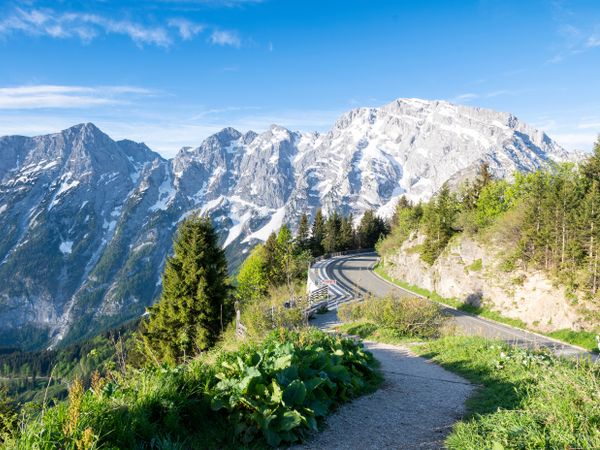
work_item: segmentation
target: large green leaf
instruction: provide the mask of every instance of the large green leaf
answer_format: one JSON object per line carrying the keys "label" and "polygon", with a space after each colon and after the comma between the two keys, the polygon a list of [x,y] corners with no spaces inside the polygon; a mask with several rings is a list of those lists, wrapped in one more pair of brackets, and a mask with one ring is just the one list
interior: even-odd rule
{"label": "large green leaf", "polygon": [[307,390],[304,383],[300,380],[294,380],[291,384],[286,387],[284,391],[283,399],[286,405],[290,406],[295,405],[302,405],[306,397]]}

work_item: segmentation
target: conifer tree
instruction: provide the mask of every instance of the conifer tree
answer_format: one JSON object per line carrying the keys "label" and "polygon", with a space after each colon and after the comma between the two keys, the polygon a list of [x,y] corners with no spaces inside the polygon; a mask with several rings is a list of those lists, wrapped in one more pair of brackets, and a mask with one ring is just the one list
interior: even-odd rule
{"label": "conifer tree", "polygon": [[323,249],[327,253],[331,253],[339,251],[339,241],[340,235],[341,221],[338,213],[334,211],[328,218],[325,224],[325,228],[324,235],[322,242]]}
{"label": "conifer tree", "polygon": [[301,250],[308,250],[310,247],[310,236],[309,238],[310,230],[309,220],[307,214],[302,214],[299,223],[296,238],[296,243],[297,247]]}
{"label": "conifer tree", "polygon": [[423,219],[426,238],[423,244],[421,255],[423,260],[431,264],[434,262],[445,247],[453,233],[452,227],[458,211],[458,205],[454,196],[450,191],[449,187],[446,182],[437,194],[430,202],[425,210]]}
{"label": "conifer tree", "polygon": [[342,218],[340,227],[339,248],[342,251],[354,249],[356,245],[356,239],[355,232],[353,226],[353,216],[351,213],[350,215]]}
{"label": "conifer tree", "polygon": [[387,234],[387,227],[384,221],[380,218],[376,216],[374,210],[366,210],[361,220],[357,231],[359,247],[364,248],[373,248],[381,236]]}
{"label": "conifer tree", "polygon": [[230,314],[230,287],[227,280],[227,264],[223,250],[218,245],[217,236],[209,218],[205,217],[187,218],[179,227],[174,244],[174,254],[167,260],[163,275],[163,290],[159,302],[148,309],[149,317],[142,322],[140,333],[146,349],[156,361],[176,364],[185,358],[206,350],[213,346]]}
{"label": "conifer tree", "polygon": [[319,256],[323,254],[323,242],[325,230],[325,223],[322,211],[320,208],[316,211],[312,226],[311,235],[311,245],[313,256]]}

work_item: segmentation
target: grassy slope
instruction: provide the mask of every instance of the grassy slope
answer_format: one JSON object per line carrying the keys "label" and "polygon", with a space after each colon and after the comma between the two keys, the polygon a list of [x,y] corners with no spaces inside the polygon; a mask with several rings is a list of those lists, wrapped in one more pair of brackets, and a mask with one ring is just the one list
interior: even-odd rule
{"label": "grassy slope", "polygon": [[449,448],[462,450],[490,448],[494,449],[517,448],[528,449],[541,448],[600,448],[600,402],[598,398],[598,388],[600,381],[600,366],[584,361],[559,359],[545,353],[535,353],[501,343],[474,337],[448,337],[428,342],[416,347],[416,351],[435,362],[481,386],[475,395],[468,400],[469,417],[455,425],[446,443]]}
{"label": "grassy slope", "polygon": [[[512,326],[526,330],[529,328],[523,321],[516,319],[508,318],[486,307],[477,307],[463,303],[456,299],[443,297],[438,294],[394,278],[388,275],[384,268],[379,265],[375,266],[375,272],[383,278],[407,290],[435,301],[469,313]],[[598,353],[598,348],[594,333],[582,331],[560,330],[547,334],[550,337],[571,344],[579,346],[593,352]]]}

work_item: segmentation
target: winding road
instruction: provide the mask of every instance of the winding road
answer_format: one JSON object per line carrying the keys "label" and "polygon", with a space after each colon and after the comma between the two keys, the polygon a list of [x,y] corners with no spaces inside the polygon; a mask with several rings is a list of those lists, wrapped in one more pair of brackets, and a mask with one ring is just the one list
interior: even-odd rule
{"label": "winding road", "polygon": [[[336,309],[338,304],[370,294],[380,297],[391,294],[416,296],[417,295],[381,278],[372,270],[379,258],[376,253],[364,253],[362,254],[336,257],[320,261],[313,266],[313,271],[319,279],[335,280],[335,284],[330,286],[330,309]],[[526,331],[476,316],[444,305],[444,311],[452,317],[458,329],[469,335],[477,335],[495,339],[500,339],[512,344],[530,348],[546,347],[551,349],[556,355],[573,356],[590,355],[587,351],[535,333]],[[336,319],[326,314],[329,317],[317,318],[318,321],[331,321]]]}

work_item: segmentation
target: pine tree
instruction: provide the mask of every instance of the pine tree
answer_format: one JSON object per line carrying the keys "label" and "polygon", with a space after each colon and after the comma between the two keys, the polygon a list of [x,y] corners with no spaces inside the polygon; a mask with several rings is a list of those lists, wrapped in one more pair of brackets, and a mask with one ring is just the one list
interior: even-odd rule
{"label": "pine tree", "polygon": [[264,264],[267,277],[271,286],[277,286],[281,284],[282,277],[280,275],[280,268],[278,258],[278,253],[277,234],[272,231],[264,245]]}
{"label": "pine tree", "polygon": [[385,222],[380,218],[376,216],[374,210],[366,210],[361,220],[357,232],[359,246],[364,249],[373,248],[382,235],[386,235],[388,231]]}
{"label": "pine tree", "polygon": [[142,322],[140,333],[146,349],[156,361],[174,364],[209,348],[215,344],[223,325],[230,315],[230,287],[227,280],[227,264],[223,250],[217,244],[218,238],[208,217],[187,218],[180,226],[174,244],[174,255],[167,260],[163,275],[163,290],[159,302],[148,309],[149,317]]}
{"label": "pine tree", "polygon": [[426,237],[421,252],[422,259],[430,264],[432,264],[443,250],[454,232],[453,228],[453,224],[458,212],[458,204],[455,197],[450,191],[449,187],[446,182],[437,194],[430,202],[425,210],[423,219],[424,223],[424,229]]}
{"label": "pine tree", "polygon": [[325,231],[325,223],[322,211],[320,208],[316,211],[312,226],[311,235],[311,245],[313,256],[319,256],[323,254],[323,242]]}
{"label": "pine tree", "polygon": [[355,232],[353,226],[353,216],[351,213],[350,215],[342,218],[340,227],[339,246],[340,250],[342,251],[354,249],[356,246],[356,237]]}
{"label": "pine tree", "polygon": [[307,214],[302,214],[299,223],[296,238],[296,243],[297,247],[301,250],[308,250],[310,247],[310,237],[309,239],[310,228],[308,216]]}
{"label": "pine tree", "polygon": [[323,249],[327,253],[331,253],[339,251],[339,241],[340,235],[341,221],[338,212],[333,212],[328,218],[325,224],[325,229],[324,236],[322,242]]}

